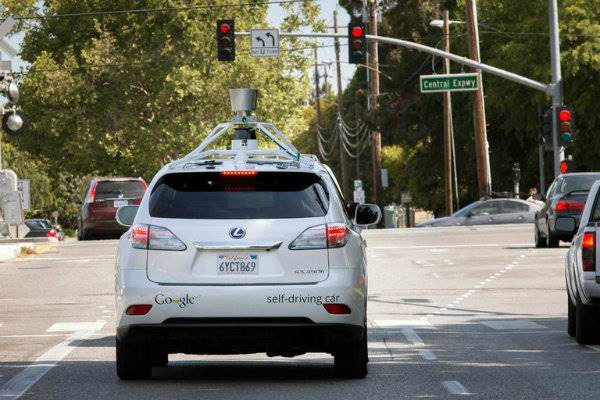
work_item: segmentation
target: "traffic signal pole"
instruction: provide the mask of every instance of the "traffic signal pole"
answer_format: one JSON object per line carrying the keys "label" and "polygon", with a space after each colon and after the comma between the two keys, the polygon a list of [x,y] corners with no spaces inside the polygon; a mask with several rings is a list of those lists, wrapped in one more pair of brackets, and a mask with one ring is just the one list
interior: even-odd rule
{"label": "traffic signal pole", "polygon": [[565,159],[564,152],[564,148],[560,147],[558,141],[559,131],[558,110],[563,104],[562,79],[560,53],[559,26],[557,0],[548,0],[549,16],[550,38],[551,61],[552,81],[550,88],[552,99],[552,110],[553,132],[552,138],[553,152],[553,158],[554,174],[556,178],[560,173],[560,162]]}
{"label": "traffic signal pole", "polygon": [[314,62],[315,84],[315,98],[316,120],[316,131],[317,141],[319,140],[318,137],[320,133],[321,123],[321,118],[320,95],[320,85],[319,81],[318,62],[318,54],[316,46],[314,49]]}

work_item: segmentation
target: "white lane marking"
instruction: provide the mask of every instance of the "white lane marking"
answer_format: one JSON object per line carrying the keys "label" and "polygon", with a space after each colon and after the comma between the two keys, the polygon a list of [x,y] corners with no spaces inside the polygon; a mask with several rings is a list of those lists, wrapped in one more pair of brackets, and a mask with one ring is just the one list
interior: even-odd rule
{"label": "white lane marking", "polygon": [[60,323],[56,323],[46,330],[46,332],[63,332],[92,331],[96,331],[102,329],[106,322],[62,322]]}
{"label": "white lane marking", "polygon": [[369,249],[374,250],[396,249],[401,250],[417,250],[422,249],[426,250],[431,249],[442,249],[446,248],[450,249],[455,248],[478,248],[501,247],[514,247],[528,245],[526,244],[463,244],[461,245],[425,245],[403,246],[370,246]]}
{"label": "white lane marking", "polygon": [[0,398],[7,399],[17,399],[20,397],[52,368],[69,354],[75,347],[78,341],[87,339],[95,333],[94,329],[75,332],[62,342],[56,345],[43,354],[33,363],[28,366],[0,387]]}
{"label": "white lane marking", "polygon": [[107,307],[108,306],[102,305],[100,305],[96,307],[99,307],[97,308],[103,309]]}
{"label": "white lane marking", "polygon": [[469,395],[471,394],[460,382],[456,381],[443,381],[442,384],[449,393],[455,395]]}
{"label": "white lane marking", "polygon": [[498,330],[532,330],[547,329],[547,327],[532,321],[528,320],[499,320],[495,321],[481,321],[480,323],[493,329]]}
{"label": "white lane marking", "polygon": [[405,327],[401,329],[402,333],[408,341],[412,342],[413,345],[422,346],[424,346],[424,343],[422,339],[414,330],[414,329],[407,327]]}
{"label": "white lane marking", "polygon": [[420,356],[424,359],[430,361],[437,360],[437,358],[433,352],[429,350],[419,350],[419,356]]}
{"label": "white lane marking", "polygon": [[102,310],[102,313],[112,313],[112,311],[110,310]]}
{"label": "white lane marking", "polygon": [[520,258],[524,258],[527,256],[525,255],[520,255]]}
{"label": "white lane marking", "polygon": [[433,273],[434,278],[439,279],[440,277],[441,276],[437,273]]}
{"label": "white lane marking", "polygon": [[444,253],[449,251],[446,249],[439,249],[435,248],[437,249],[431,249],[430,251],[433,253]]}
{"label": "white lane marking", "polygon": [[430,322],[424,319],[419,320],[376,320],[374,321],[377,327],[385,328],[386,327],[396,327],[419,326],[431,326]]}
{"label": "white lane marking", "polygon": [[25,334],[5,335],[0,335],[0,338],[23,338],[54,337],[63,337],[69,334],[65,333],[63,334]]}
{"label": "white lane marking", "polygon": [[585,346],[597,352],[600,352],[600,346],[590,345]]}

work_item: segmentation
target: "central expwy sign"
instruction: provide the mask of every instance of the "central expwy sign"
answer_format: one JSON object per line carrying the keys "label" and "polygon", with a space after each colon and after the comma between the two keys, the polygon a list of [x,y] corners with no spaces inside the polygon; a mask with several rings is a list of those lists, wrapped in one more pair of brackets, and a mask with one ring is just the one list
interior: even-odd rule
{"label": "central expwy sign", "polygon": [[426,75],[420,76],[420,87],[421,93],[453,92],[460,91],[474,91],[478,89],[478,73],[468,73],[466,74],[454,74]]}

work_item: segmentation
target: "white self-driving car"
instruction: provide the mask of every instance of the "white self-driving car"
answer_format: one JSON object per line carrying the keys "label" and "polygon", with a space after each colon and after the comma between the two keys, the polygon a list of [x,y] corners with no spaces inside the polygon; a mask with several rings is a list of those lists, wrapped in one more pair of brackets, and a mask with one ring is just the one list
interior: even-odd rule
{"label": "white self-driving car", "polygon": [[[130,228],[120,239],[116,266],[116,306],[117,310],[116,361],[117,375],[122,379],[150,378],[152,367],[165,366],[171,353],[204,354],[229,354],[264,353],[270,356],[294,356],[309,352],[324,352],[333,354],[336,376],[361,379],[367,372],[367,339],[366,320],[367,286],[365,243],[360,233],[362,227],[379,222],[381,212],[377,206],[345,203],[331,171],[313,156],[301,155],[273,125],[256,121],[247,112],[253,109],[252,90],[232,90],[232,103],[238,114],[231,122],[219,124],[197,149],[185,157],[162,168],[151,181],[140,205],[119,208],[117,220]],[[208,146],[231,132],[234,138],[229,150],[208,150]],[[270,148],[258,149],[256,133],[264,135]]]}

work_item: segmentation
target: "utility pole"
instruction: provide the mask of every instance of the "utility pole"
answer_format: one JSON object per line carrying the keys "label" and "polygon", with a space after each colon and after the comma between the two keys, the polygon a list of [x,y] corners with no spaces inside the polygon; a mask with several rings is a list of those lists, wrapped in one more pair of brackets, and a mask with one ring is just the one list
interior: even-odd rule
{"label": "utility pole", "polygon": [[[452,159],[452,112],[451,93],[448,91],[444,93],[444,166],[445,188],[445,197],[446,215],[449,216],[453,214],[453,192]],[[444,12],[444,25],[443,29],[444,37],[444,51],[450,52],[450,30],[449,13],[446,9]],[[450,74],[450,60],[446,59],[444,61],[444,74]]]}
{"label": "utility pole", "polygon": [[557,111],[558,107],[563,106],[562,81],[560,51],[559,28],[558,10],[557,5],[557,0],[548,0],[549,16],[550,40],[552,80],[551,86],[552,96],[553,140],[554,162],[554,177],[560,176],[560,162],[565,159],[564,152],[564,148],[559,147],[558,142],[559,129]]}
{"label": "utility pole", "polygon": [[[381,186],[381,137],[379,111],[380,113],[379,100],[380,93],[379,82],[378,45],[377,41],[369,41],[369,51],[370,69],[369,69],[371,93],[371,106],[373,126],[371,135],[372,139],[373,163],[372,161],[373,195],[374,202],[383,210],[383,200]],[[370,35],[377,36],[377,4],[376,0],[369,0],[369,16],[370,20],[369,27]]]}
{"label": "utility pole", "polygon": [[[317,49],[315,46],[314,51],[314,57],[315,79],[315,98],[316,120],[316,131],[318,136],[320,132],[321,122],[321,118],[320,95],[319,79],[318,66],[318,62]],[[317,137],[317,141],[319,140]]]}
{"label": "utility pole", "polygon": [[[491,195],[491,177],[489,155],[488,150],[487,131],[482,77],[481,70],[477,68],[473,68],[473,72],[478,73],[479,89],[472,94],[473,106],[474,132],[477,168],[477,172],[479,192],[480,196]],[[479,34],[476,0],[466,0],[468,33],[469,43],[469,58],[480,63],[480,57]]]}
{"label": "utility pole", "polygon": [[[338,129],[340,137],[339,144],[340,161],[341,181],[342,191],[345,198],[349,199],[353,196],[350,190],[349,181],[347,159],[344,147],[343,136],[345,134]],[[340,59],[340,49],[339,38],[335,37],[336,66],[337,78],[337,90],[338,110],[338,114],[341,118],[343,111],[343,94]],[[333,15],[334,23],[334,32],[338,34],[337,10],[335,10]]]}

